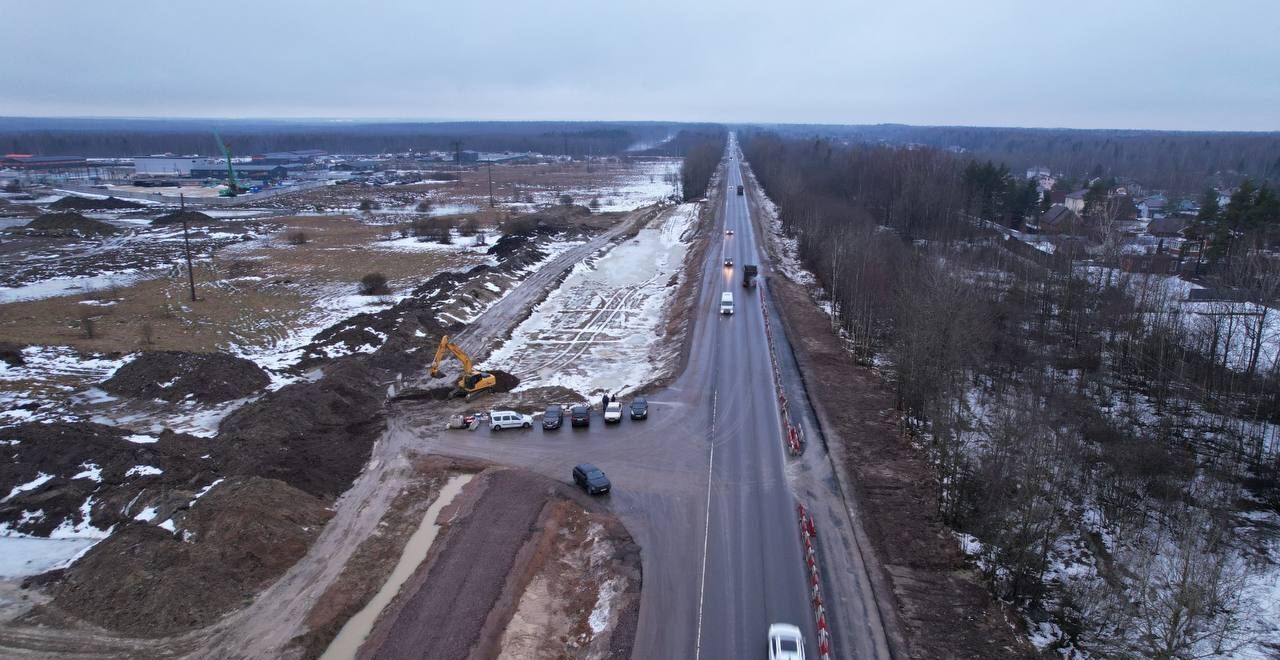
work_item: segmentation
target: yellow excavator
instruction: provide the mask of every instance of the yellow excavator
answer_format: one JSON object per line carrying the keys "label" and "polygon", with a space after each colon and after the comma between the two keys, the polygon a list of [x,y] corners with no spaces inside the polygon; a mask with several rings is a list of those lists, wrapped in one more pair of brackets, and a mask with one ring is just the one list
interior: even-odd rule
{"label": "yellow excavator", "polygon": [[444,373],[440,371],[440,365],[447,353],[452,353],[462,365],[464,371],[456,382],[457,387],[451,396],[465,396],[469,398],[493,388],[497,383],[496,377],[489,373],[476,371],[469,355],[460,347],[450,341],[447,335],[442,337],[435,355],[430,371],[430,377],[435,378],[444,378]]}

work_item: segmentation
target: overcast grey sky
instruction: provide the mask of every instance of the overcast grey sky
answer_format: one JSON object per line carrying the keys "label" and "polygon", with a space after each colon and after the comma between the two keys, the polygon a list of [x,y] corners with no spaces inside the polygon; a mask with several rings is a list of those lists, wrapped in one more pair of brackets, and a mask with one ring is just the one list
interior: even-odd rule
{"label": "overcast grey sky", "polygon": [[1129,0],[1036,2],[1032,0],[906,0],[799,2],[732,0],[612,2],[598,0],[478,1],[138,1],[0,0],[0,115],[61,116],[400,118],[404,119],[663,120],[746,122],[879,123],[1280,131],[1280,2],[1276,0]]}

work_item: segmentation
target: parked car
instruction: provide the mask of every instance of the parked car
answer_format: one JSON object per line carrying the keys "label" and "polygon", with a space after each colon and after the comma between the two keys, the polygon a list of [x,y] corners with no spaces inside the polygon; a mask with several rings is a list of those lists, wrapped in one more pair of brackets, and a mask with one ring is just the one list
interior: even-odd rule
{"label": "parked car", "polygon": [[572,406],[570,414],[571,427],[588,427],[590,423],[590,407],[584,404]]}
{"label": "parked car", "polygon": [[648,407],[646,398],[640,397],[632,400],[630,404],[630,418],[633,420],[642,420],[647,418]]}
{"label": "parked car", "polygon": [[586,463],[576,466],[573,470],[573,481],[589,495],[605,494],[611,491],[611,483],[602,470],[590,463]]}
{"label": "parked car", "polygon": [[617,401],[611,401],[606,407],[603,415],[605,423],[616,423],[621,421],[622,417],[622,410],[621,403]]}
{"label": "parked car", "polygon": [[552,405],[547,407],[543,415],[542,424],[544,430],[553,430],[561,427],[563,419],[563,408],[559,405]]}
{"label": "parked car", "polygon": [[533,424],[533,420],[532,416],[523,414],[513,411],[498,411],[497,410],[489,412],[489,420],[490,430],[497,431],[509,428],[532,428]]}
{"label": "parked car", "polygon": [[769,626],[769,660],[804,660],[804,644],[800,629],[796,625],[776,623]]}

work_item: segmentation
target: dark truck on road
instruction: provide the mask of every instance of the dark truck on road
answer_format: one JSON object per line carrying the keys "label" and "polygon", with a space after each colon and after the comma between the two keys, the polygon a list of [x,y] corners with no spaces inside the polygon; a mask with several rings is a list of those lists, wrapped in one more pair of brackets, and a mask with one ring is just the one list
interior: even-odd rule
{"label": "dark truck on road", "polygon": [[742,185],[738,185],[736,189],[736,194],[740,196],[745,194],[744,193],[744,186]]}
{"label": "dark truck on road", "polygon": [[755,279],[758,274],[758,266],[753,264],[743,264],[743,276],[742,287],[754,287],[756,283]]}

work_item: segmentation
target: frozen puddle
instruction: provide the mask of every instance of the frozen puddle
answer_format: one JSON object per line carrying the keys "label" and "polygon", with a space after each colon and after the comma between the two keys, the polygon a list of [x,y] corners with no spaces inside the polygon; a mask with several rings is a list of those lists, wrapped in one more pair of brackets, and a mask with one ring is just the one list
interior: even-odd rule
{"label": "frozen puddle", "polygon": [[425,513],[418,528],[409,539],[391,575],[370,602],[350,619],[345,624],[323,654],[320,660],[343,660],[354,659],[381,612],[397,594],[403,584],[424,561],[439,530],[437,519],[442,509],[456,497],[463,487],[474,475],[462,474],[451,477],[442,488],[436,499]]}

